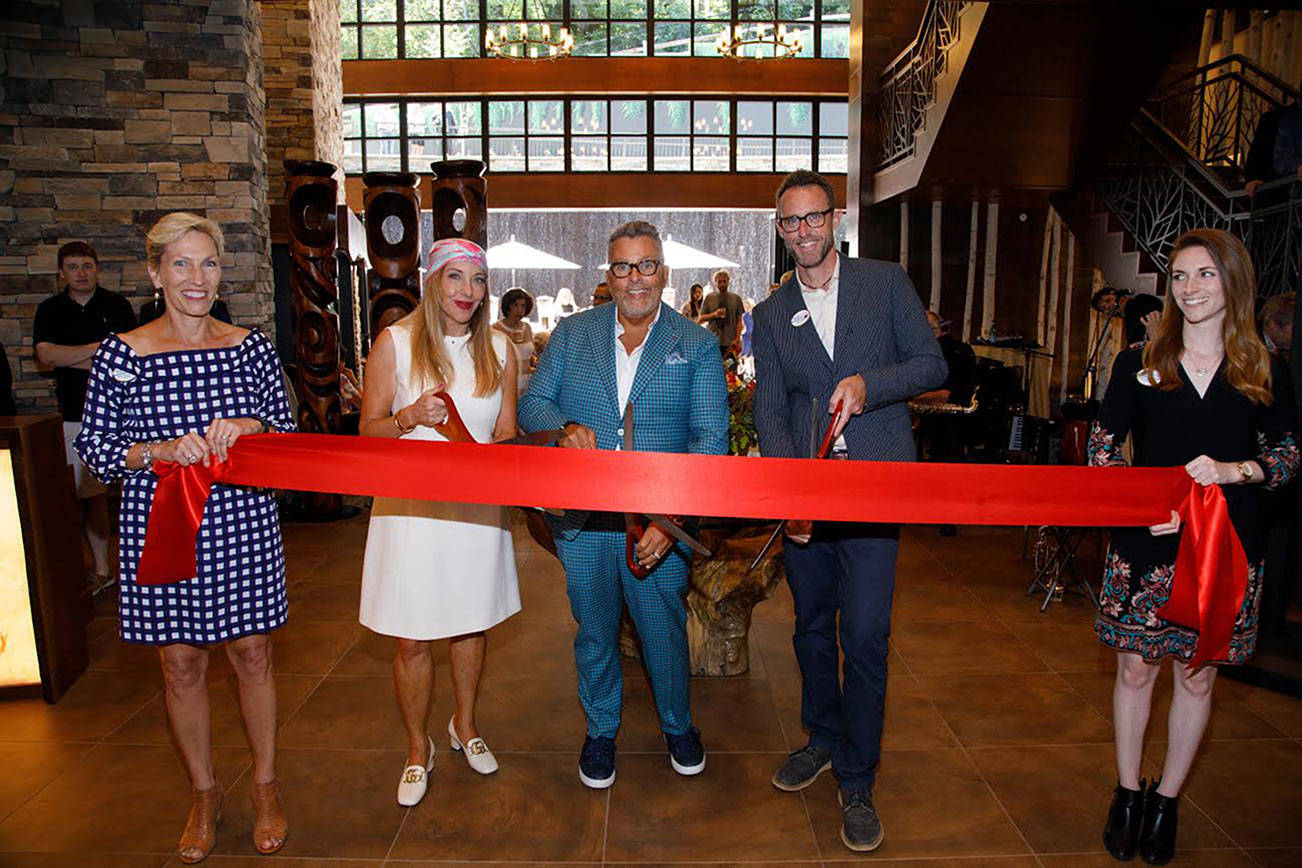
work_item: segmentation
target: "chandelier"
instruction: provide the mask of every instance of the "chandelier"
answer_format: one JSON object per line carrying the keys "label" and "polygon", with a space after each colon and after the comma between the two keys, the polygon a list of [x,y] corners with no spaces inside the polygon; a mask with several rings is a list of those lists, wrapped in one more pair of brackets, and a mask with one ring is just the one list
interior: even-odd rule
{"label": "chandelier", "polygon": [[793,34],[788,34],[786,25],[775,22],[737,23],[725,27],[716,40],[716,47],[720,55],[740,60],[764,60],[783,59],[797,56],[802,48],[800,38]]}
{"label": "chandelier", "polygon": [[573,50],[574,40],[568,28],[563,26],[554,35],[549,23],[535,24],[521,21],[513,24],[502,24],[496,32],[491,27],[487,29],[484,42],[487,55],[513,60],[550,60],[569,56]]}

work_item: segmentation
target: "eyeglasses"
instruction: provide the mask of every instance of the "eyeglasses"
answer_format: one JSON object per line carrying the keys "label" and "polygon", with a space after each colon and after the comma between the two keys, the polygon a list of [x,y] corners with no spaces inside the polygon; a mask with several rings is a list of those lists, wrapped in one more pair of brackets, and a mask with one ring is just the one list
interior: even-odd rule
{"label": "eyeglasses", "polygon": [[656,274],[662,264],[661,260],[647,258],[635,263],[631,263],[622,261],[610,263],[608,267],[612,275],[622,278],[628,277],[635,268],[642,276],[650,276]]}
{"label": "eyeglasses", "polygon": [[812,212],[802,215],[781,216],[775,218],[775,223],[783,230],[787,232],[796,232],[803,221],[811,230],[821,228],[825,222],[827,216],[833,212],[833,207],[825,210]]}

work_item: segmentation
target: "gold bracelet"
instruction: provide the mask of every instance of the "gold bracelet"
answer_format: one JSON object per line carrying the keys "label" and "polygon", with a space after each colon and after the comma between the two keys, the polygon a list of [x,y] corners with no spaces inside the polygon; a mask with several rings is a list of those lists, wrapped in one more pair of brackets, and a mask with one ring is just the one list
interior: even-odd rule
{"label": "gold bracelet", "polygon": [[401,436],[408,434],[415,430],[415,425],[408,427],[403,427],[399,419],[399,411],[393,414],[393,419],[395,427]]}

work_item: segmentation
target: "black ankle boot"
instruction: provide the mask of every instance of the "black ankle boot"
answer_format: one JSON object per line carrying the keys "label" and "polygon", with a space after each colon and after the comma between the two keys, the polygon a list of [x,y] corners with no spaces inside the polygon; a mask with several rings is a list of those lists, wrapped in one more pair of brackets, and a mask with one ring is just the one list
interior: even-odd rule
{"label": "black ankle boot", "polygon": [[1140,836],[1140,830],[1144,815],[1145,789],[1145,782],[1141,780],[1139,790],[1127,789],[1119,784],[1115,789],[1103,835],[1103,842],[1108,852],[1119,861],[1129,861],[1134,857]]}
{"label": "black ankle boot", "polygon": [[1160,795],[1157,791],[1158,783],[1154,783],[1147,793],[1144,810],[1143,822],[1140,834],[1140,854],[1144,861],[1151,865],[1166,865],[1174,856],[1177,832],[1178,812],[1178,796],[1168,797]]}

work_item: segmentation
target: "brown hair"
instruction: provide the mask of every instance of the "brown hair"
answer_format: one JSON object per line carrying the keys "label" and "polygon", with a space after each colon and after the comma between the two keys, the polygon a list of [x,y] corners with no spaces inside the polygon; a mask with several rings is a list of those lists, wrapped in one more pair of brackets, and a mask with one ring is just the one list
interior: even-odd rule
{"label": "brown hair", "polygon": [[786,176],[778,188],[775,198],[775,204],[780,205],[781,196],[790,189],[809,186],[815,186],[821,189],[825,194],[829,208],[835,208],[835,197],[834,190],[829,181],[820,174],[809,170],[798,169]]}
{"label": "brown hair", "polygon": [[[444,347],[443,315],[440,303],[441,280],[446,269],[464,261],[454,259],[426,278],[424,291],[419,306],[402,320],[409,324],[411,338],[412,378],[422,389],[441,384],[450,389],[454,376],[454,369]],[[475,389],[473,393],[476,397],[487,396],[496,390],[501,382],[503,368],[494,351],[487,304],[482,302],[471,317],[469,345],[475,369]],[[484,301],[489,299],[486,291]]]}
{"label": "brown hair", "polygon": [[[1224,230],[1201,228],[1188,231],[1178,238],[1172,248],[1169,261],[1173,264],[1177,254],[1187,249],[1201,246],[1213,260],[1221,280],[1227,308],[1222,333],[1226,363],[1226,379],[1234,389],[1255,402],[1268,406],[1272,403],[1270,358],[1254,323],[1255,273],[1248,251],[1237,238]],[[1158,372],[1158,390],[1171,391],[1181,388],[1178,367],[1183,349],[1183,316],[1169,286],[1161,318],[1156,334],[1143,350],[1143,367]]]}
{"label": "brown hair", "polygon": [[92,245],[84,241],[73,241],[64,244],[59,249],[57,255],[57,266],[61,269],[67,257],[89,257],[98,264],[98,256]]}

